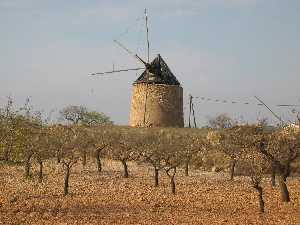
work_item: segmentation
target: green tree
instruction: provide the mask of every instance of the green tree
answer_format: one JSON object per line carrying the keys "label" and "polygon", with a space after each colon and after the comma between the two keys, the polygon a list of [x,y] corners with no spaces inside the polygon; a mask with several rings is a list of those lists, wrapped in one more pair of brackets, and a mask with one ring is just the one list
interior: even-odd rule
{"label": "green tree", "polygon": [[83,124],[94,125],[107,125],[112,124],[112,122],[108,116],[101,112],[93,111],[88,111],[84,113],[82,121]]}
{"label": "green tree", "polygon": [[112,124],[112,122],[108,116],[101,112],[91,111],[89,111],[87,107],[83,106],[68,105],[59,112],[62,119],[67,121],[73,124],[78,124],[95,125]]}
{"label": "green tree", "polygon": [[224,113],[219,115],[214,118],[209,119],[209,121],[208,122],[210,127],[214,129],[223,129],[232,127],[236,125],[237,123],[228,115]]}

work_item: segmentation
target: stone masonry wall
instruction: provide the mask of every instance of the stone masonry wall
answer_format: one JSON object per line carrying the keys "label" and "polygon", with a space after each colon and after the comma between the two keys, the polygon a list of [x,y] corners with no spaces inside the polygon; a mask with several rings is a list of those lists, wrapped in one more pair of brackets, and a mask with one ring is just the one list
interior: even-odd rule
{"label": "stone masonry wall", "polygon": [[[153,127],[184,127],[183,112],[183,91],[182,87],[175,85],[153,84],[147,84],[142,83],[138,84],[134,84],[131,102],[130,122],[130,126]],[[147,102],[146,109],[145,108],[145,102]],[[144,114],[145,116],[145,125],[144,122]],[[147,96],[147,101],[146,100],[146,94]]]}

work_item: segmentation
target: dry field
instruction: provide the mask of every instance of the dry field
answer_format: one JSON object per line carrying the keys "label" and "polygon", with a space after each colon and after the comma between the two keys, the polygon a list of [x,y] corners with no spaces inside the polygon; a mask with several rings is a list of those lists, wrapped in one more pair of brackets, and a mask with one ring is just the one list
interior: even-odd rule
{"label": "dry field", "polygon": [[252,224],[300,224],[300,178],[289,179],[288,184],[290,188],[292,201],[287,204],[281,203],[278,188],[271,190],[268,179],[264,181],[266,208],[266,213],[263,215],[258,212],[258,205],[256,192],[250,185],[248,178],[240,177],[233,182],[227,181],[227,174],[217,173],[210,173],[198,171],[192,171],[190,177],[185,177],[179,169],[176,179],[177,187],[177,193],[174,197],[170,192],[167,176],[163,175],[160,180],[160,188],[153,187],[152,170],[148,167],[129,164],[131,177],[127,179],[122,178],[120,171],[121,167],[118,162],[104,161],[104,171],[100,174],[96,172],[94,164],[90,163],[83,169],[80,164],[75,167],[71,176],[70,185],[70,195],[63,198],[63,174],[60,166],[50,163],[45,166],[45,181],[40,185],[35,177],[30,180],[23,179],[23,167],[1,165],[0,176],[0,224],[12,224],[16,225],[27,224],[118,224],[123,225],[156,224],[166,225],[177,224],[237,224],[241,225]]}

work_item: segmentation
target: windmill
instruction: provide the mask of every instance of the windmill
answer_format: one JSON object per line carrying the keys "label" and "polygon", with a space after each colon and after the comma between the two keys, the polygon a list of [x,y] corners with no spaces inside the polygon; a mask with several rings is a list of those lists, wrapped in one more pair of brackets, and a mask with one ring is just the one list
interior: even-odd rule
{"label": "windmill", "polygon": [[93,73],[90,75],[105,75],[128,71],[133,71],[144,70],[137,80],[133,82],[133,91],[131,100],[130,121],[130,125],[136,127],[182,127],[184,126],[183,117],[183,90],[179,82],[159,53],[156,58],[150,63],[150,50],[148,20],[147,11],[145,8],[145,20],[147,43],[147,60],[143,60],[138,54],[134,53],[120,42],[117,40],[113,40],[116,44],[140,62],[143,67],[132,68],[115,70],[115,68],[111,71]]}

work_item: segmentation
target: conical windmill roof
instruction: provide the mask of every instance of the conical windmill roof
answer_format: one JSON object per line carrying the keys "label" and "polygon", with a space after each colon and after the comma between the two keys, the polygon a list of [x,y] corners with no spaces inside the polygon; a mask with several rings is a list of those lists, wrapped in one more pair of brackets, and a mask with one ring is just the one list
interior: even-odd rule
{"label": "conical windmill roof", "polygon": [[139,83],[153,83],[157,84],[176,85],[180,85],[179,81],[177,79],[173,73],[171,71],[168,66],[159,54],[150,64],[149,66],[140,76],[134,83],[134,84]]}

